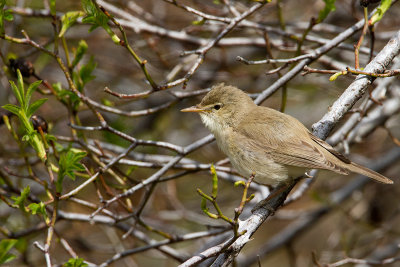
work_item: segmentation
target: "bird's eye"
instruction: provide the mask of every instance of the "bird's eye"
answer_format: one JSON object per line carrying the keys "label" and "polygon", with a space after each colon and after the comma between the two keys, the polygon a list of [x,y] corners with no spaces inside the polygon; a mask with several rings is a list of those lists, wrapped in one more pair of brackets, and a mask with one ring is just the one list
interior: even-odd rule
{"label": "bird's eye", "polygon": [[214,104],[214,109],[217,110],[218,110],[222,107],[221,106],[220,104],[216,104],[215,106]]}

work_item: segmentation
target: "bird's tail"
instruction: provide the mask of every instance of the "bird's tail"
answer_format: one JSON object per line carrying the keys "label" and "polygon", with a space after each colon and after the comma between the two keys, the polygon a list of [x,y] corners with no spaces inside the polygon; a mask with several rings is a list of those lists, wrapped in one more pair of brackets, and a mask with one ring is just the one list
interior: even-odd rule
{"label": "bird's tail", "polygon": [[381,183],[388,184],[393,184],[393,181],[386,177],[374,171],[363,166],[357,164],[353,162],[352,161],[350,165],[349,163],[346,167],[349,171],[354,172],[359,174],[364,175],[373,179]]}

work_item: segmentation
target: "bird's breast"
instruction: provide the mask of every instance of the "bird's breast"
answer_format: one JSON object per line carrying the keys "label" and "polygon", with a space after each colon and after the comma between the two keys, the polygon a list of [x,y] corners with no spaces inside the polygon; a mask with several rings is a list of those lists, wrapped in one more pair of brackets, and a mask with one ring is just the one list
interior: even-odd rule
{"label": "bird's breast", "polygon": [[264,184],[275,185],[289,179],[288,169],[287,167],[272,160],[267,151],[256,150],[247,142],[238,140],[234,137],[234,133],[229,129],[224,129],[226,130],[216,134],[214,133],[218,146],[229,158],[233,167],[245,178],[249,178],[251,174],[255,174],[255,180],[260,183]]}

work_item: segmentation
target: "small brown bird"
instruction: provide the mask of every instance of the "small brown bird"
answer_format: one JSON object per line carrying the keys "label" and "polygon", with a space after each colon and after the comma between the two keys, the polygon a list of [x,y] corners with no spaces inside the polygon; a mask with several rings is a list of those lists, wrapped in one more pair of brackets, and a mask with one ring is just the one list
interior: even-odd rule
{"label": "small brown bird", "polygon": [[200,104],[181,110],[185,112],[195,112],[199,113],[204,124],[215,136],[218,146],[229,158],[233,166],[242,176],[249,177],[254,173],[256,182],[271,185],[276,185],[304,175],[308,169],[323,169],[346,175],[352,172],[364,175],[386,184],[392,184],[393,181],[380,174],[365,167],[352,162],[324,141],[315,136],[300,122],[296,118],[269,108],[256,105],[248,95],[236,87],[220,84],[213,87],[211,91],[203,98]]}

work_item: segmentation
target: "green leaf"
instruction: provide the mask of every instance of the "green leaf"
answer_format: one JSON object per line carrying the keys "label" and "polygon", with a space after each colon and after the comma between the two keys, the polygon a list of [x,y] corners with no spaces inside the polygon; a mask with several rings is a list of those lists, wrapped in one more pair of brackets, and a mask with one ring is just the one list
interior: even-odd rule
{"label": "green leaf", "polygon": [[12,254],[7,253],[17,244],[18,240],[14,239],[4,239],[0,241],[0,265],[3,264],[4,264],[16,258],[16,256]]}
{"label": "green leaf", "polygon": [[81,172],[85,171],[85,170],[84,166],[79,162],[88,154],[84,151],[83,151],[76,149],[70,149],[66,152],[61,153],[59,161],[59,165],[58,178],[56,185],[57,192],[61,192],[62,184],[62,182],[65,176],[66,176],[70,177],[74,181],[76,177],[75,172]]}
{"label": "green leaf", "polygon": [[382,19],[387,10],[390,8],[392,1],[393,0],[382,0],[379,7],[377,8],[377,12],[373,15],[369,21],[369,25],[371,26],[373,25]]}
{"label": "green leaf", "polygon": [[[75,106],[78,106],[74,103],[80,103],[80,100],[78,96],[74,93],[61,87],[61,83],[55,83],[54,82],[53,87],[56,91],[58,95],[64,103],[72,103],[72,105],[75,109]],[[74,77],[72,78],[75,79]],[[73,81],[76,82],[75,80]]]}
{"label": "green leaf", "polygon": [[[31,97],[33,93],[41,83],[43,81],[39,80],[37,81],[36,81],[29,85],[29,86],[26,93],[25,98],[25,103],[27,106],[28,108],[30,101]],[[26,109],[25,111],[27,111]],[[28,117],[30,117],[29,115]]]}
{"label": "green leaf", "polygon": [[330,13],[336,10],[335,3],[336,0],[324,0],[325,4],[325,7],[320,11],[319,16],[317,22],[317,24],[322,22],[329,14]]}
{"label": "green leaf", "polygon": [[17,89],[19,92],[21,99],[20,105],[23,110],[25,110],[25,106],[28,104],[24,102],[25,98],[25,94],[24,85],[23,77],[19,69],[17,69]]}
{"label": "green leaf", "polygon": [[45,135],[47,141],[49,142],[52,141],[54,142],[58,140],[57,139],[54,135],[48,134]]}
{"label": "green leaf", "polygon": [[7,104],[1,107],[9,111],[18,116],[19,116],[20,107],[19,107],[15,105],[9,104]]}
{"label": "green leaf", "polygon": [[17,115],[24,128],[25,134],[22,139],[24,141],[28,141],[30,145],[34,148],[37,154],[42,161],[46,161],[47,157],[45,148],[40,136],[34,129],[32,122],[31,123],[30,118],[33,114],[47,99],[40,99],[29,105],[29,103],[33,93],[37,88],[42,81],[37,81],[29,85],[27,91],[25,92],[23,80],[22,76],[19,70],[17,70],[18,81],[17,85],[12,81],[10,81],[11,87],[17,99],[20,104],[20,107],[14,105],[8,104],[2,107]]}
{"label": "green leaf", "polygon": [[52,16],[55,16],[56,14],[56,0],[50,0],[50,12]]}
{"label": "green leaf", "polygon": [[108,24],[109,18],[90,0],[82,0],[82,6],[86,14],[86,15],[82,20],[83,23],[86,23],[93,24],[89,31],[90,32],[100,26],[100,27],[104,28],[106,32],[110,35],[114,43],[119,44],[120,40],[118,36],[114,33]]}
{"label": "green leaf", "polygon": [[6,2],[5,0],[1,0],[0,3],[0,36],[4,36],[5,35],[4,22],[4,21],[8,15],[6,13],[8,12],[5,10],[4,9]]}
{"label": "green leaf", "polygon": [[13,15],[12,10],[8,9],[9,10],[5,10],[4,13],[4,19],[8,21],[12,21],[14,19]]}
{"label": "green leaf", "polygon": [[61,38],[71,26],[75,24],[78,18],[84,15],[84,13],[80,11],[71,11],[64,14],[61,19],[62,26],[60,31],[59,36]]}
{"label": "green leaf", "polygon": [[102,11],[98,9],[96,5],[90,0],[82,0],[81,2],[85,13],[86,13],[86,17],[81,21],[84,23],[94,24],[93,26],[97,27],[99,26],[103,27],[108,26],[107,24],[109,19],[108,18]]}
{"label": "green leaf", "polygon": [[80,61],[83,57],[83,56],[86,52],[88,48],[88,47],[87,43],[83,40],[81,40],[78,45],[78,48],[76,50],[74,59],[72,63],[72,69],[76,67],[76,66]]}
{"label": "green leaf", "polygon": [[47,223],[51,222],[50,221],[46,211],[46,207],[44,203],[42,202],[38,203],[32,203],[28,205],[28,208],[31,212],[34,215],[39,214],[37,215],[42,215],[46,222]]}
{"label": "green leaf", "polygon": [[[11,88],[20,105],[22,106],[23,100],[24,102],[23,98],[23,94],[22,96],[21,93],[13,81],[10,81]],[[19,69],[18,68],[17,73],[19,73]]]}
{"label": "green leaf", "polygon": [[84,267],[89,265],[83,261],[85,260],[81,258],[80,258],[71,258],[62,266],[65,267]]}
{"label": "green leaf", "polygon": [[[28,209],[32,211],[30,212],[34,215],[39,214],[43,214],[43,211],[45,214],[45,206],[44,206],[43,202],[39,202],[41,203],[32,203],[28,205]],[[41,205],[42,203],[43,205]]]}
{"label": "green leaf", "polygon": [[32,103],[29,107],[27,112],[26,113],[27,117],[29,117],[29,118],[35,113],[37,109],[45,103],[48,99],[46,98],[41,98],[43,99],[39,99]]}
{"label": "green leaf", "polygon": [[96,68],[97,64],[94,60],[94,57],[92,56],[89,61],[88,63],[83,66],[82,67],[79,72],[79,76],[83,84],[81,85],[83,86],[88,82],[94,79],[96,77],[93,75],[91,75],[94,69]]}
{"label": "green leaf", "polygon": [[21,193],[20,196],[17,197],[13,196],[10,198],[14,200],[14,205],[20,209],[20,210],[25,211],[26,211],[24,204],[24,203],[28,196],[30,192],[30,187],[28,186],[24,188]]}

